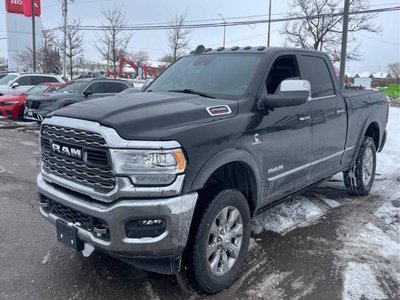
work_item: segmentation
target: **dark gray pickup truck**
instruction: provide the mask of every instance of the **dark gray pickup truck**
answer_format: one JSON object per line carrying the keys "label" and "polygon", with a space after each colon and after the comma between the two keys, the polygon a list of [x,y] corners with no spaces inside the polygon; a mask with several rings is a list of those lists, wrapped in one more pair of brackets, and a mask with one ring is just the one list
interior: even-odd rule
{"label": "dark gray pickup truck", "polygon": [[199,46],[195,52],[175,62],[141,93],[91,100],[71,105],[48,115],[41,127],[42,167],[38,179],[40,214],[56,226],[57,240],[87,256],[97,249],[143,269],[163,273],[184,272],[196,287],[207,293],[213,293],[229,286],[238,276],[244,263],[251,233],[250,219],[263,207],[327,179],[339,172],[343,172],[345,186],[351,195],[367,195],[374,181],[376,155],[384,146],[388,113],[388,100],[382,93],[371,91],[341,91],[332,65],[325,53],[300,49],[256,47],[207,49]]}

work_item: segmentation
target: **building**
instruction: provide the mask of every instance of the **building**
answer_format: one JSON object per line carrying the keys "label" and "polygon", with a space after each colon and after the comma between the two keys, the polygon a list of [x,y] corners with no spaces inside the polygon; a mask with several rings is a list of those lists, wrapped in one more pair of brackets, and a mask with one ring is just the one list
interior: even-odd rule
{"label": "building", "polygon": [[[32,47],[32,22],[31,18],[24,15],[24,6],[22,0],[0,0],[0,56],[8,60],[8,69],[14,71],[25,71],[26,66],[20,64],[18,58],[21,54],[23,52]],[[41,31],[42,27],[40,15],[41,14],[40,5],[40,0],[34,0],[35,10],[35,18],[36,44],[39,45],[42,38],[42,33]]]}

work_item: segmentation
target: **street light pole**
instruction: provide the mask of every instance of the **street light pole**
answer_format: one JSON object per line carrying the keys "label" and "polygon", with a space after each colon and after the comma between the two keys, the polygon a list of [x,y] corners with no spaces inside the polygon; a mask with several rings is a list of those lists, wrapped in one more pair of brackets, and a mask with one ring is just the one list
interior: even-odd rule
{"label": "street light pole", "polygon": [[[64,32],[63,43],[63,77],[66,78],[66,57],[67,39],[66,37],[67,33],[67,18],[68,4],[68,0],[63,0],[63,6],[62,8],[64,20],[64,24],[63,28]],[[71,75],[72,77],[72,74]]]}
{"label": "street light pole", "polygon": [[226,31],[226,22],[223,16],[221,15],[223,14],[218,14],[222,19],[224,23],[224,27],[223,42],[223,46],[225,49],[225,45]]}
{"label": "street light pole", "polygon": [[339,80],[340,88],[344,88],[344,80],[346,63],[347,51],[348,28],[349,17],[350,1],[351,0],[345,0],[344,5],[343,27],[342,34],[342,39],[341,52],[340,63]]}
{"label": "street light pole", "polygon": [[33,68],[33,72],[36,72],[36,38],[35,17],[35,1],[33,0],[31,0],[31,9],[32,15],[31,13],[32,25],[32,52]]}
{"label": "street light pole", "polygon": [[268,28],[267,43],[267,47],[271,46],[270,45],[270,40],[271,24],[271,8],[272,0],[269,0],[269,9],[268,24]]}

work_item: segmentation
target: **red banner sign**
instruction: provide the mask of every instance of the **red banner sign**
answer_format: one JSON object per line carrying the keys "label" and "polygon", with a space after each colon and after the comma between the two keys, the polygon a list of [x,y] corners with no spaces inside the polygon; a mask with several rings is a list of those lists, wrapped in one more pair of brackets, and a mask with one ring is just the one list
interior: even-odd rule
{"label": "red banner sign", "polygon": [[[29,17],[32,15],[32,8],[31,10],[32,4],[31,0],[5,0],[6,12],[11,13],[23,14]],[[35,12],[35,16],[40,16],[41,12],[40,0],[34,0]]]}

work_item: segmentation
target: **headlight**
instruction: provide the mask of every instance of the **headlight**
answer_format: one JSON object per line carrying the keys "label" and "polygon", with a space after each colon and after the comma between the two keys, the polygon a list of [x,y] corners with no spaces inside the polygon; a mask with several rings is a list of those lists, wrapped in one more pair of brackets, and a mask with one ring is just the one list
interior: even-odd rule
{"label": "headlight", "polygon": [[164,185],[172,183],[175,179],[176,175],[184,172],[186,167],[186,161],[183,153],[181,149],[167,150],[128,150],[110,149],[115,174],[125,175],[130,177],[135,185]]}
{"label": "headlight", "polygon": [[0,105],[6,106],[10,105],[14,105],[19,103],[19,101],[7,101],[9,102],[4,102],[0,103]]}

